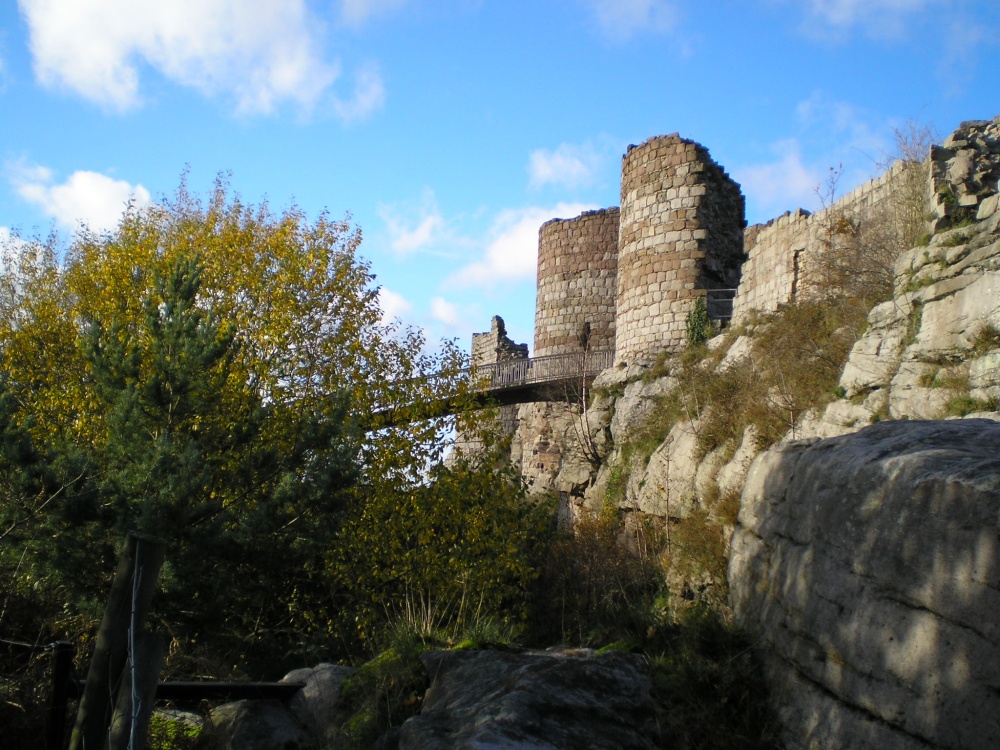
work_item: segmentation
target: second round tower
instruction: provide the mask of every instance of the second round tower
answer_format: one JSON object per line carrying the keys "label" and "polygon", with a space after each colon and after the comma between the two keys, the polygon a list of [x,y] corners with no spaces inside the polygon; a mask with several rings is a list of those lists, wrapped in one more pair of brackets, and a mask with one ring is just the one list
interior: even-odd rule
{"label": "second round tower", "polygon": [[533,353],[535,357],[582,352],[584,342],[588,351],[614,350],[616,313],[619,211],[616,207],[602,210],[585,212],[574,219],[555,219],[543,224],[539,231],[535,332]]}

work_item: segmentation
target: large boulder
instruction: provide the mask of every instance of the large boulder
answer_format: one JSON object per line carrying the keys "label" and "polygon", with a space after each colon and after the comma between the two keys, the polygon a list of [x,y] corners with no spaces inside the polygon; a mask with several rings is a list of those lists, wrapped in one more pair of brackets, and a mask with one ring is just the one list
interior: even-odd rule
{"label": "large boulder", "polygon": [[344,718],[341,689],[342,681],[356,670],[341,665],[322,663],[315,667],[298,669],[287,674],[280,682],[302,684],[301,688],[288,701],[270,700],[244,700],[220,705],[212,709],[201,735],[198,747],[207,750],[307,750],[338,747],[340,742],[339,725]]}
{"label": "large boulder", "polygon": [[301,724],[305,726],[313,736],[332,746],[339,735],[339,726],[344,717],[342,702],[342,682],[356,670],[338,664],[322,663],[315,667],[297,669],[286,675],[281,681],[287,683],[300,683],[304,685],[288,702],[288,708]]}
{"label": "large boulder", "polygon": [[457,748],[531,748],[535,750],[589,747],[593,750],[653,750],[655,726],[649,667],[641,656],[613,652],[601,654],[514,653],[479,651],[432,651],[420,656],[432,679],[420,715],[405,721],[398,735],[399,750],[441,750]]}
{"label": "large boulder", "polygon": [[757,633],[790,749],[914,750],[931,747],[975,750],[1000,747],[1000,423],[972,418],[939,422],[883,422],[843,437],[786,443],[759,456],[750,469],[731,553],[730,578],[733,606],[739,622]]}
{"label": "large boulder", "polygon": [[224,704],[213,709],[197,746],[203,750],[313,750],[320,747],[319,742],[298,720],[284,702],[273,700],[243,700],[237,702]]}

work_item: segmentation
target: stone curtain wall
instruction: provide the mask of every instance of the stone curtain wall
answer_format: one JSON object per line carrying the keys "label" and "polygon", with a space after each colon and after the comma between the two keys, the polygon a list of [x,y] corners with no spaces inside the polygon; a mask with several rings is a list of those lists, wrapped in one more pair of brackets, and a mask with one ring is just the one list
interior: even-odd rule
{"label": "stone curtain wall", "polygon": [[747,229],[745,235],[745,252],[749,256],[743,267],[743,272],[738,294],[734,300],[733,324],[740,323],[752,310],[770,312],[796,298],[804,260],[803,255],[806,249],[812,246],[810,232],[812,226],[810,213],[798,208],[794,213],[787,213],[762,225],[755,225]]}
{"label": "stone curtain wall", "polygon": [[586,212],[573,219],[555,219],[544,224],[539,231],[534,349],[535,357],[581,352],[580,335],[585,324],[590,324],[589,351],[613,350],[615,339],[615,307],[616,303],[619,211],[616,207],[603,210]]}
{"label": "stone curtain wall", "polygon": [[515,344],[506,334],[505,324],[501,316],[492,316],[490,331],[482,333],[473,333],[472,340],[471,361],[474,366],[479,366],[517,359],[524,359],[528,357],[528,344]]}
{"label": "stone curtain wall", "polygon": [[877,216],[893,218],[895,200],[903,188],[904,170],[903,164],[898,162],[880,177],[861,185],[826,208],[813,214],[801,209],[785,214],[762,225],[755,225],[746,229],[744,250],[748,259],[743,266],[739,291],[734,303],[733,324],[741,323],[751,311],[773,312],[780,306],[823,291],[817,284],[817,256],[829,245],[831,217],[848,218],[855,224]]}
{"label": "stone curtain wall", "polygon": [[[504,321],[500,316],[493,316],[490,331],[472,334],[471,360],[472,366],[480,366],[520,359],[528,358],[528,344],[517,344],[507,336]],[[504,406],[499,408],[499,428],[504,435],[511,435],[517,429],[517,406]],[[457,437],[457,444],[461,446],[466,453],[470,452],[470,445],[463,434]]]}
{"label": "stone curtain wall", "polygon": [[673,135],[655,137],[638,146],[631,146],[623,158],[617,294],[616,362],[626,362],[650,358],[665,349],[674,349],[684,345],[687,317],[695,298],[706,288],[735,288],[743,250],[744,201],[739,188],[699,144]]}

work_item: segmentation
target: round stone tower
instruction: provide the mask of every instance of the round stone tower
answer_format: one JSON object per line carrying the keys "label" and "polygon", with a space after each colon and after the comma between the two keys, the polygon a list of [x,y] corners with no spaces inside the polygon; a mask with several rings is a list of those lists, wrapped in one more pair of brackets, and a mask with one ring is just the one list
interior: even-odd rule
{"label": "round stone tower", "polygon": [[713,289],[734,289],[738,286],[743,255],[744,201],[740,188],[698,143],[672,135],[654,137],[639,146],[630,146],[623,158],[617,290],[615,362],[629,362],[652,358],[661,351],[678,349],[685,344],[687,317],[698,297]]}
{"label": "round stone tower", "polygon": [[551,220],[540,227],[537,275],[537,294],[533,353],[535,357],[581,352],[584,341],[589,351],[613,351],[615,343],[615,310],[616,306],[619,211],[616,207],[602,210],[585,212],[576,218]]}

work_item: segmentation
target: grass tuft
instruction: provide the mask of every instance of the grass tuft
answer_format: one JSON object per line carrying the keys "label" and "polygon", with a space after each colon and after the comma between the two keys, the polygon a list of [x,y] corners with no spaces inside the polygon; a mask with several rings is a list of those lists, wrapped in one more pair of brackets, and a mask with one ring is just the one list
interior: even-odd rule
{"label": "grass tuft", "polygon": [[983,356],[995,350],[1000,349],[1000,328],[991,323],[986,323],[978,329],[972,342],[972,353],[978,357]]}

